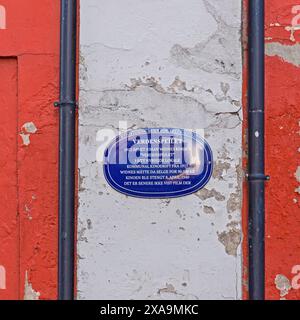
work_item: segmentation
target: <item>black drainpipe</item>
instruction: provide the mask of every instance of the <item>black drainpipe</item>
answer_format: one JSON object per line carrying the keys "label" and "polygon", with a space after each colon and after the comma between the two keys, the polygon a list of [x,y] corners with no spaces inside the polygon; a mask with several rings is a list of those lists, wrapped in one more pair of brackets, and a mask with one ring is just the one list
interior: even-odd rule
{"label": "black drainpipe", "polygon": [[265,79],[264,60],[265,56],[264,51],[264,0],[249,0],[250,11],[249,50],[249,105],[248,109],[249,131],[249,145],[248,154],[249,160],[248,169],[249,191],[249,298],[252,300],[264,300],[265,296],[265,199],[265,181],[269,179],[265,174],[264,120],[264,101],[265,95],[264,91]]}
{"label": "black drainpipe", "polygon": [[75,131],[76,105],[76,48],[77,26],[77,0],[61,0],[61,14],[60,67],[60,101],[54,104],[59,107],[60,118],[59,149],[59,246],[58,269],[58,296],[59,300],[74,300],[74,232],[75,228],[74,224],[75,206]]}

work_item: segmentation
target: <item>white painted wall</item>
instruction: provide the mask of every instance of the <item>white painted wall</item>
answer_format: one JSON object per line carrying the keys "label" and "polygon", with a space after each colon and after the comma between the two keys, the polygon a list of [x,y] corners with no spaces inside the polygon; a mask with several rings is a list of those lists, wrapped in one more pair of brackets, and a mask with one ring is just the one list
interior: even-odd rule
{"label": "white painted wall", "polygon": [[[241,209],[241,140],[242,136],[241,109],[242,62],[241,57],[241,0],[109,0],[85,0],[81,2],[80,85],[79,174],[80,180],[78,242],[78,299],[239,299],[241,295],[241,233],[240,229]],[[131,128],[156,127],[175,127],[195,129],[205,129],[205,136],[212,148],[215,160],[214,176],[204,189],[193,195],[169,200],[153,200],[128,197],[113,190],[104,179],[101,165],[96,161],[96,151],[100,144],[96,140],[96,132],[102,128],[117,128],[120,120],[128,122]]]}

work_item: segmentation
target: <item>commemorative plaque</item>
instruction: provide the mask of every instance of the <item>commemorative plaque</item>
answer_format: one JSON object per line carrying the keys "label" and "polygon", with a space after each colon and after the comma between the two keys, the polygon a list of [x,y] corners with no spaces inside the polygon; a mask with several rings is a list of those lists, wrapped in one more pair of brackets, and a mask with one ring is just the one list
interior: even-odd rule
{"label": "commemorative plaque", "polygon": [[213,169],[213,153],[207,141],[194,131],[182,129],[164,128],[148,128],[128,131],[121,134],[114,139],[109,145],[105,151],[104,158],[104,175],[111,187],[120,192],[129,196],[148,198],[168,198],[179,197],[191,194],[197,191],[205,186],[211,177]]}

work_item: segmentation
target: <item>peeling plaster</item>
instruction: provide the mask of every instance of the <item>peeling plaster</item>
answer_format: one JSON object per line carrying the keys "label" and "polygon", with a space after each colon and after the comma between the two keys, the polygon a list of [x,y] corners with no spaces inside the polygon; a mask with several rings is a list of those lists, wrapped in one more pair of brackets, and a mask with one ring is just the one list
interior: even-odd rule
{"label": "peeling plaster", "polygon": [[204,213],[209,214],[215,214],[215,211],[213,207],[208,206],[204,206],[203,209]]}
{"label": "peeling plaster", "polygon": [[130,79],[131,83],[131,85],[127,85],[125,86],[131,90],[134,90],[139,87],[149,87],[154,89],[158,92],[163,93],[165,93],[165,91],[161,84],[160,84],[158,80],[157,80],[153,77],[149,77],[144,81],[141,79],[133,79],[135,78]]}
{"label": "peeling plaster", "polygon": [[26,132],[32,134],[37,132],[37,129],[34,123],[32,122],[29,122],[25,123],[22,127],[25,131]]}
{"label": "peeling plaster", "polygon": [[22,139],[23,143],[23,145],[27,146],[30,145],[30,136],[31,134],[35,134],[37,131],[37,129],[34,123],[32,122],[26,122],[22,127],[20,135]]}
{"label": "peeling plaster", "polygon": [[214,189],[210,190],[206,189],[208,188],[204,188],[201,190],[194,194],[199,198],[204,201],[208,199],[213,198],[218,201],[225,201],[225,196],[223,195],[219,192]]}
{"label": "peeling plaster", "polygon": [[21,139],[22,137],[23,145],[27,146],[30,145],[30,134],[26,134],[20,133]]}
{"label": "peeling plaster", "polygon": [[39,300],[40,294],[39,292],[34,290],[31,283],[28,280],[28,273],[26,270],[25,278],[24,295],[24,300]]}
{"label": "peeling plaster", "polygon": [[300,167],[299,165],[295,173],[295,177],[298,183],[299,182],[300,184]]}
{"label": "peeling plaster", "polygon": [[166,287],[162,288],[158,290],[158,294],[166,293],[170,293],[177,294],[175,287],[171,284],[168,284],[167,282]]}
{"label": "peeling plaster", "polygon": [[241,206],[241,201],[240,194],[238,193],[234,193],[230,194],[230,197],[227,203],[227,211],[228,213],[232,213],[236,211],[240,210]]}
{"label": "peeling plaster", "polygon": [[224,180],[224,176],[223,175],[227,173],[231,166],[232,165],[228,162],[217,161],[214,165],[213,178],[215,178],[219,180]]}
{"label": "peeling plaster", "polygon": [[277,289],[280,291],[280,295],[281,299],[285,299],[285,296],[288,295],[289,292],[292,288],[290,281],[287,277],[281,274],[277,274],[279,275],[276,275],[275,282],[274,280]]}
{"label": "peeling plaster", "polygon": [[229,255],[237,257],[237,250],[241,242],[241,231],[233,227],[227,231],[224,231],[220,233],[218,233],[217,232],[219,241],[224,245],[226,253]]}
{"label": "peeling plaster", "polygon": [[6,270],[4,266],[0,265],[0,290],[5,290],[6,288]]}

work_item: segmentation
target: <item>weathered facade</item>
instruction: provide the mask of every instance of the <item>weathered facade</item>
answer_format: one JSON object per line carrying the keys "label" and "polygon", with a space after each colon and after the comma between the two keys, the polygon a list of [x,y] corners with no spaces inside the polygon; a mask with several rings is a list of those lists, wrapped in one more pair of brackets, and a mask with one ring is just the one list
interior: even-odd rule
{"label": "weathered facade", "polygon": [[[234,0],[121,0],[81,0],[79,4],[78,82],[79,86],[78,131],[78,187],[75,191],[78,202],[77,213],[76,295],[78,299],[248,299],[247,230],[248,226],[247,187],[247,76],[248,0]],[[60,0],[0,0],[0,98],[2,110],[0,121],[1,135],[0,146],[3,153],[0,160],[0,299],[57,299],[58,134],[59,128],[58,109],[53,107],[59,93],[59,46]],[[299,190],[300,186],[299,159],[299,77],[300,5],[291,0],[266,0],[265,42],[266,48],[266,172],[272,178],[266,185],[266,299],[300,299],[299,226]],[[169,128],[200,129],[212,150],[214,158],[214,171],[208,184],[201,190],[191,195],[169,199],[146,199],[131,197],[117,192],[110,186],[103,175],[102,152],[118,132],[127,128]]]}

